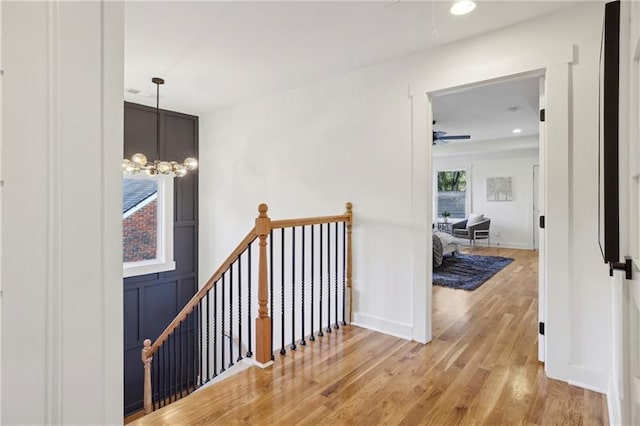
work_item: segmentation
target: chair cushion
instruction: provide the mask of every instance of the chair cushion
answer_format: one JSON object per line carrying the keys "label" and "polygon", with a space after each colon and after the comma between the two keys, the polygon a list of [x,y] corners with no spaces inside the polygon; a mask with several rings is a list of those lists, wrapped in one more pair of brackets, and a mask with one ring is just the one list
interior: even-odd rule
{"label": "chair cushion", "polygon": [[469,235],[469,230],[465,229],[452,229],[452,235],[455,236],[459,236],[468,237]]}
{"label": "chair cushion", "polygon": [[466,226],[468,228],[475,224],[476,224],[484,220],[484,214],[477,214],[471,213],[468,218]]}

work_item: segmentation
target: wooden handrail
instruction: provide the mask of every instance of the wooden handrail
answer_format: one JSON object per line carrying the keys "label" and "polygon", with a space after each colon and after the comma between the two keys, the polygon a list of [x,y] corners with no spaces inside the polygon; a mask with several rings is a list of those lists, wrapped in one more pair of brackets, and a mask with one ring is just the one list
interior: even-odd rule
{"label": "wooden handrail", "polygon": [[305,226],[310,225],[330,223],[341,222],[350,222],[351,216],[348,214],[342,214],[344,215],[327,216],[313,217],[307,218],[303,218],[280,220],[271,220],[271,229],[277,229],[290,227]]}
{"label": "wooden handrail", "polygon": [[152,356],[167,339],[173,330],[180,324],[207,293],[237,259],[257,237],[255,226],[227,258],[210,278],[191,299],[169,325],[165,329],[145,353],[147,357]]}
{"label": "wooden handrail", "polygon": [[151,363],[153,359],[153,355],[169,337],[174,330],[186,319],[189,314],[208,293],[253,241],[259,239],[258,272],[258,315],[255,321],[256,328],[256,348],[255,359],[259,364],[266,366],[271,362],[272,352],[272,345],[270,332],[271,320],[267,307],[268,300],[267,247],[269,234],[274,229],[330,223],[344,222],[346,226],[346,298],[345,303],[348,308],[349,322],[351,322],[352,308],[352,228],[353,216],[351,203],[346,203],[346,214],[339,215],[292,219],[273,221],[268,217],[268,205],[260,204],[258,208],[259,214],[255,221],[255,225],[211,277],[190,300],[153,343],[147,338],[144,343],[141,355],[144,366],[144,411],[147,415],[152,409]]}

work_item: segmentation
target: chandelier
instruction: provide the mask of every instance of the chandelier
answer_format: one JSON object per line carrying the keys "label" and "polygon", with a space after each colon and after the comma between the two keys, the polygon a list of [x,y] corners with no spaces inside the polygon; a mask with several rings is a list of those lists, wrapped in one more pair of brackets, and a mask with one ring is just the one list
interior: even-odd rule
{"label": "chandelier", "polygon": [[[129,159],[123,159],[122,168],[126,174],[132,174],[145,173],[151,176],[155,176],[160,174],[165,175],[173,175],[179,177],[183,177],[190,171],[194,170],[198,167],[198,163],[196,159],[191,157],[187,158],[181,163],[174,161],[156,160],[149,162],[146,156],[141,153],[136,153]],[[157,85],[156,123],[156,136],[157,152],[160,152],[160,121],[159,98],[159,91],[160,85],[164,84],[163,78],[153,77],[152,82]]]}

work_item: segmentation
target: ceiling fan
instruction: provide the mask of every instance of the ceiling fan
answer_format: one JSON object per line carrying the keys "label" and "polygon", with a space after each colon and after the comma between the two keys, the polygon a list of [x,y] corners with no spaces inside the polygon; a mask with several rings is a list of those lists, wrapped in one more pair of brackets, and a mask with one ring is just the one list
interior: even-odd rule
{"label": "ceiling fan", "polygon": [[[472,137],[469,135],[447,135],[447,132],[443,131],[439,131],[433,130],[433,142],[434,146],[437,142],[446,143],[450,140],[467,140]],[[437,121],[433,121],[433,125],[435,125]]]}

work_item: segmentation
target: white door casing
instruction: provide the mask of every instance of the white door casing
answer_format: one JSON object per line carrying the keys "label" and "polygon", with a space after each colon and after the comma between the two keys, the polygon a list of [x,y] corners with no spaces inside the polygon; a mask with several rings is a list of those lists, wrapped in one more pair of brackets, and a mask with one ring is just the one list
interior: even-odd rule
{"label": "white door casing", "polygon": [[[573,60],[573,46],[565,46],[553,51],[516,58],[509,62],[469,69],[462,73],[446,73],[414,82],[410,86],[410,96],[412,104],[412,225],[414,238],[413,243],[413,339],[422,342],[431,341],[432,260],[430,255],[431,241],[432,181],[431,106],[428,95],[454,88],[492,82],[512,76],[534,73],[547,75],[547,146],[552,148],[546,150],[541,147],[547,157],[552,159],[545,170],[541,170],[545,185],[540,188],[545,194],[546,213],[554,216],[554,242],[541,245],[540,257],[547,260],[546,269],[542,272],[546,279],[552,271],[554,280],[553,308],[556,314],[551,318],[547,317],[547,345],[554,345],[551,352],[547,346],[546,369],[551,377],[568,380],[569,360],[569,313],[566,308],[569,304],[568,230],[569,216],[568,199],[569,194],[568,163],[568,134],[569,65]],[[545,295],[545,300],[540,299],[540,307],[549,313],[549,295]],[[548,187],[546,183],[551,173],[558,184]],[[549,333],[549,326],[552,322],[555,328],[554,333]]]}
{"label": "white door casing", "polygon": [[[537,229],[539,257],[538,258],[538,314],[539,324],[546,324],[546,300],[547,296],[546,285],[545,257],[546,252],[545,247],[546,240],[545,235],[545,230],[538,226]],[[547,144],[546,133],[546,121],[539,120],[539,152],[538,189],[543,188],[538,193],[536,220],[545,215],[545,184],[544,179],[546,175],[546,148]],[[546,82],[545,78],[540,78],[539,91],[539,110],[545,110],[546,117]],[[538,360],[543,363],[546,358],[545,352],[546,348],[545,341],[545,337],[539,330],[538,337]]]}
{"label": "white door casing", "polygon": [[[622,255],[631,255],[634,263],[633,280],[625,280],[621,277],[613,284],[622,285],[623,304],[622,339],[623,360],[621,397],[625,405],[622,409],[622,421],[631,424],[640,424],[640,244],[640,161],[638,157],[640,150],[640,4],[633,2],[622,2],[621,7],[621,77],[620,93],[621,97],[620,162],[621,180],[620,231]],[[629,64],[628,69],[624,70],[625,62]],[[628,117],[628,123],[625,127],[625,117]],[[629,103],[624,106],[625,98]],[[626,106],[628,114],[624,115]],[[627,81],[628,88],[624,88]]]}
{"label": "white door casing", "polygon": [[538,219],[540,214],[540,211],[538,206],[539,202],[539,175],[540,177],[539,169],[539,165],[533,165],[532,177],[533,175],[533,191],[532,214],[532,222],[531,222],[533,238],[532,245],[532,250],[537,250],[539,247],[539,223]]}

